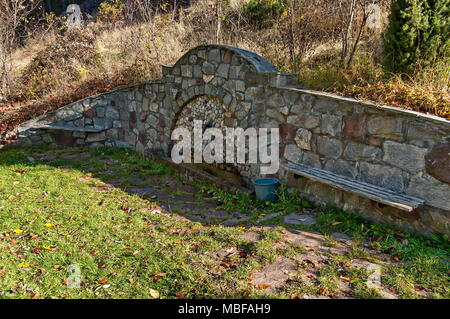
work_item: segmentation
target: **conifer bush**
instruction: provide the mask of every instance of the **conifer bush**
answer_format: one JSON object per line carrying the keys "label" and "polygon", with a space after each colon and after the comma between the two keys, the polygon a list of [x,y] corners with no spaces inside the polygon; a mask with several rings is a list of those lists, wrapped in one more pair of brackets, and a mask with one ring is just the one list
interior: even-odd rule
{"label": "conifer bush", "polygon": [[390,17],[389,18],[389,25],[384,35],[384,65],[388,71],[396,73],[411,73],[419,67],[422,68],[432,66],[439,61],[450,59],[450,0],[392,0]]}
{"label": "conifer bush", "polygon": [[252,23],[261,27],[266,26],[270,26],[280,17],[286,12],[289,4],[289,0],[250,0],[244,7],[244,13],[247,17]]}

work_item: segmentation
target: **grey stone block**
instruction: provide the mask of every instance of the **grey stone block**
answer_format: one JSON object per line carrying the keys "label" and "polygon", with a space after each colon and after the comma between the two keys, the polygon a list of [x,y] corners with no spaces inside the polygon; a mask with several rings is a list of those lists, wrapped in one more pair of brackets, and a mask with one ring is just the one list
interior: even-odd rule
{"label": "grey stone block", "polygon": [[349,142],[346,147],[344,153],[344,158],[351,160],[373,160],[380,159],[381,157],[381,153],[382,153],[380,148],[359,143],[353,142]]}
{"label": "grey stone block", "polygon": [[203,73],[207,75],[214,75],[216,70],[216,65],[207,61],[204,64],[203,62],[202,71]]}
{"label": "grey stone block", "polygon": [[297,225],[306,225],[310,226],[316,224],[316,222],[315,218],[311,216],[306,214],[301,214],[301,215],[294,213],[292,213],[284,217],[283,222],[288,224]]}
{"label": "grey stone block", "polygon": [[239,74],[241,69],[241,66],[231,66],[230,69],[229,78],[232,79],[237,79],[239,78]]}
{"label": "grey stone block", "polygon": [[305,151],[304,150],[303,155],[302,163],[306,165],[318,168],[322,168],[322,164],[320,158],[321,157],[317,154],[312,152]]}
{"label": "grey stone block", "polygon": [[341,156],[343,147],[341,141],[337,139],[328,137],[326,136],[319,136],[317,139],[317,146],[318,152],[322,155],[333,158],[337,158]]}
{"label": "grey stone block", "polygon": [[427,153],[427,149],[407,144],[399,143],[391,141],[385,141],[383,145],[384,155],[383,160],[388,163],[394,166],[413,172],[424,170],[425,166],[425,154]]}
{"label": "grey stone block", "polygon": [[[427,147],[432,146],[435,142],[440,140],[445,133],[438,130],[428,124],[424,123],[417,123],[411,122],[409,125],[406,136],[408,143],[413,144],[420,147]],[[450,136],[450,132],[448,132],[446,136]]]}
{"label": "grey stone block", "polygon": [[86,139],[86,142],[89,143],[105,141],[106,140],[106,136],[105,132],[101,132],[99,133],[89,133]]}
{"label": "grey stone block", "polygon": [[293,91],[283,91],[282,95],[285,103],[289,105],[293,105],[297,99],[298,99],[299,95],[297,92]]}
{"label": "grey stone block", "polygon": [[320,123],[320,119],[319,117],[306,114],[302,114],[304,115],[292,115],[288,116],[287,121],[287,123],[292,124],[296,126],[308,129],[310,129],[318,127]]}
{"label": "grey stone block", "polygon": [[228,79],[230,66],[229,64],[220,64],[217,70],[217,75],[226,79]]}
{"label": "grey stone block", "polygon": [[404,178],[401,170],[392,166],[375,164],[363,162],[360,165],[360,170],[359,179],[365,182],[397,191],[403,191],[405,186],[405,178]]}
{"label": "grey stone block", "polygon": [[103,118],[105,115],[105,107],[97,107],[95,108],[97,116],[98,117]]}
{"label": "grey stone block", "polygon": [[431,206],[450,211],[450,185],[441,182],[436,179],[425,173],[420,173],[413,176],[410,181],[406,193],[426,200],[426,204]]}
{"label": "grey stone block", "polygon": [[249,100],[257,101],[261,101],[265,99],[265,91],[264,87],[257,86],[259,87],[248,87],[245,92],[246,98]]}
{"label": "grey stone block", "polygon": [[320,97],[322,98],[317,98],[313,106],[314,110],[318,112],[325,113],[331,113],[335,111],[338,107],[338,103],[330,98]]}
{"label": "grey stone block", "polygon": [[197,57],[197,56],[193,54],[189,56],[189,60],[188,58],[190,64],[194,64],[196,63],[198,58]]}
{"label": "grey stone block", "polygon": [[281,123],[285,121],[284,116],[277,110],[272,108],[268,108],[266,111],[266,115],[269,117],[274,119]]}
{"label": "grey stone block", "polygon": [[328,115],[330,114],[324,114],[323,116],[322,114],[321,128],[321,132],[324,134],[328,134],[334,136],[336,136],[340,134],[342,123],[342,118],[338,116]]}
{"label": "grey stone block", "polygon": [[312,134],[309,130],[301,128],[299,128],[296,132],[295,141],[297,145],[300,149],[309,150],[311,150],[311,144]]}
{"label": "grey stone block", "polygon": [[378,116],[377,117],[373,117],[369,119],[368,124],[368,131],[371,135],[379,137],[388,138],[398,140],[402,140],[402,132],[401,121],[394,117]]}
{"label": "grey stone block", "polygon": [[207,54],[207,57],[208,61],[212,61],[215,62],[220,63],[221,59],[220,49],[210,49]]}
{"label": "grey stone block", "polygon": [[289,161],[295,163],[302,163],[303,153],[296,145],[292,144],[290,144],[286,146],[284,152],[284,158]]}
{"label": "grey stone block", "polygon": [[356,166],[356,162],[351,163],[344,160],[338,159],[331,159],[333,160],[328,160],[325,164],[324,169],[332,172],[339,175],[346,176],[351,178],[355,178],[357,176],[358,172],[358,167]]}
{"label": "grey stone block", "polygon": [[193,69],[191,65],[181,65],[181,75],[184,77],[190,77],[188,78],[192,77],[193,73],[192,71]]}
{"label": "grey stone block", "polygon": [[202,78],[203,74],[202,71],[202,67],[199,65],[194,65],[193,68],[193,77],[196,78]]}

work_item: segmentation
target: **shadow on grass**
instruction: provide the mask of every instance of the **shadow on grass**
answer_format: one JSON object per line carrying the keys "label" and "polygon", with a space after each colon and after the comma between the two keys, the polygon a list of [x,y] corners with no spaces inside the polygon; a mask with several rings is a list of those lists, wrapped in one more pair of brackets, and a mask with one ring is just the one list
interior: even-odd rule
{"label": "shadow on grass", "polygon": [[[315,248],[317,252],[339,250],[331,237],[317,235],[317,231],[327,235],[338,232],[350,235],[358,246],[352,253],[359,258],[364,255],[361,248],[370,247],[393,257],[412,261],[409,268],[433,272],[441,279],[445,265],[438,266],[439,260],[427,266],[426,261],[437,257],[443,260],[448,259],[450,249],[447,239],[438,237],[426,239],[421,237],[402,233],[395,229],[368,223],[361,218],[330,207],[316,207],[298,196],[285,193],[280,194],[280,200],[275,203],[262,203],[249,194],[228,192],[215,187],[188,180],[185,176],[180,176],[164,165],[146,158],[131,150],[106,148],[96,149],[34,148],[14,148],[0,151],[0,175],[14,177],[0,184],[0,195],[15,194],[14,189],[2,194],[2,188],[11,187],[20,182],[20,175],[27,175],[27,184],[40,190],[37,194],[47,190],[42,176],[50,176],[55,168],[68,171],[70,182],[65,184],[61,180],[61,192],[65,191],[63,187],[80,188],[80,194],[87,194],[91,191],[101,193],[113,201],[120,197],[116,191],[137,197],[136,201],[146,200],[143,206],[154,212],[159,209],[171,213],[174,218],[201,223],[202,226],[234,226],[217,231],[217,227],[206,228],[197,246],[201,247],[208,236],[226,246],[232,242],[244,256],[258,256],[260,262],[266,260],[272,262],[278,253],[275,245],[280,242],[280,236],[287,243],[301,249],[307,244]],[[299,213],[312,215],[317,220],[315,225],[289,225],[283,222],[286,214]],[[169,223],[158,226],[176,234],[181,231]],[[231,266],[233,261],[227,261],[229,249],[223,247],[217,251],[222,251],[226,266]],[[34,203],[25,203],[29,209],[42,207],[37,196]],[[246,238],[236,241],[230,237],[231,232],[235,235],[241,233],[248,234]],[[133,218],[122,204],[118,202],[113,207],[120,206],[118,211],[125,211],[126,218]],[[248,229],[255,225],[259,226],[256,236],[252,237],[255,229]],[[66,209],[72,209],[72,203],[68,200]],[[85,204],[91,205],[91,199],[85,198]],[[264,219],[268,214],[274,214],[272,218]],[[95,211],[95,206],[102,203],[92,202]],[[77,189],[71,189],[72,194],[76,193]],[[96,215],[91,218],[100,218]]]}

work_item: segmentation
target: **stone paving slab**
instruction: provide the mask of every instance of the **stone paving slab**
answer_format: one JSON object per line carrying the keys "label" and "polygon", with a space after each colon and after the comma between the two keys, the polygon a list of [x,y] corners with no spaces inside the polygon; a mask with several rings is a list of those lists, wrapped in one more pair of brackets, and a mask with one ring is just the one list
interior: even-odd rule
{"label": "stone paving slab", "polygon": [[252,242],[257,242],[261,239],[261,235],[258,232],[254,231],[248,231],[239,237],[247,241]]}
{"label": "stone paving slab", "polygon": [[265,215],[257,220],[257,222],[262,223],[260,222],[264,222],[276,217],[280,216],[281,214],[280,212],[277,212],[273,213]]}
{"label": "stone paving slab", "polygon": [[293,213],[284,217],[283,221],[287,224],[298,225],[306,225],[310,226],[316,224],[316,222],[315,218],[307,214],[299,214]]}
{"label": "stone paving slab", "polygon": [[283,232],[283,238],[296,247],[301,248],[314,247],[318,247],[324,245],[326,241],[325,237],[319,233],[302,231],[294,229],[289,229]]}
{"label": "stone paving slab", "polygon": [[[280,232],[281,239],[271,247],[279,254],[272,263],[264,265],[261,269],[252,272],[249,284],[263,294],[268,295],[280,289],[299,280],[303,283],[310,282],[314,284],[320,274],[321,268],[331,263],[330,255],[346,255],[351,251],[352,239],[347,235],[340,233],[333,233],[328,236],[315,232],[292,229],[286,229]],[[195,187],[184,184],[172,177],[150,176],[146,179],[134,178],[114,178],[110,180],[111,184],[92,186],[101,191],[112,189],[123,183],[133,186],[123,187],[124,191],[159,202],[159,213],[168,214],[176,219],[191,222],[198,222],[204,224],[221,223],[227,226],[232,226],[249,220],[250,216],[236,212],[228,212],[219,208],[220,202],[213,200],[203,200],[199,202],[195,195],[199,190]],[[232,258],[246,253],[241,251],[236,247],[225,247],[216,251],[204,253],[222,270],[235,267],[237,262]],[[260,233],[265,230],[271,230],[274,226],[261,226],[253,225],[239,237],[248,242],[257,244],[263,237]],[[313,214],[307,213],[301,214],[293,213],[284,217],[284,222],[296,225],[313,225],[315,221]],[[349,283],[339,281],[339,291],[333,293],[333,298],[350,298],[352,288]],[[364,259],[354,259],[350,267],[365,268],[375,264]],[[289,257],[282,255],[282,251],[293,247],[300,248],[302,252]],[[383,298],[397,298],[398,296],[384,287],[380,287],[380,293]],[[277,212],[260,217],[256,220],[257,224],[282,215],[281,213]],[[330,298],[328,295],[305,295],[299,298],[312,299]],[[82,181],[91,182],[94,178],[86,177]],[[368,253],[377,255],[377,252],[365,249]],[[154,207],[148,213],[154,213]]]}
{"label": "stone paving slab", "polygon": [[273,292],[277,289],[285,285],[288,280],[294,278],[294,277],[298,271],[298,266],[296,262],[288,258],[279,255],[274,263],[267,265],[261,270],[252,272],[253,281],[252,279],[251,284],[264,293],[269,293]]}
{"label": "stone paving slab", "polygon": [[237,216],[239,217],[234,218],[224,221],[223,225],[231,226],[236,225],[236,224],[244,222],[250,219],[250,216],[245,215],[241,214]]}

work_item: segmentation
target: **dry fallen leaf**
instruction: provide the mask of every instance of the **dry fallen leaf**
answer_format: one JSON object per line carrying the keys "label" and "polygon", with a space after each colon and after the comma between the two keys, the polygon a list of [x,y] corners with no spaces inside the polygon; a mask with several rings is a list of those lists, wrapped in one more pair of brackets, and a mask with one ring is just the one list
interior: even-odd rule
{"label": "dry fallen leaf", "polygon": [[320,294],[324,295],[328,294],[328,290],[325,288],[320,288],[319,293],[320,291]]}
{"label": "dry fallen leaf", "polygon": [[176,292],[176,297],[180,299],[186,299],[186,295],[182,292],[178,292],[177,294]]}
{"label": "dry fallen leaf", "polygon": [[269,288],[270,286],[271,285],[263,284],[259,284],[261,285],[256,285],[255,288],[259,290],[263,290]]}
{"label": "dry fallen leaf", "polygon": [[151,298],[155,299],[159,299],[160,295],[159,292],[153,289],[149,289],[149,294]]}
{"label": "dry fallen leaf", "polygon": [[163,277],[166,276],[166,273],[162,273],[161,272],[154,274],[152,277],[152,281],[154,281],[154,282],[158,280],[158,279]]}
{"label": "dry fallen leaf", "polygon": [[342,276],[340,276],[341,281],[345,283],[351,282],[350,281],[350,279],[346,277]]}

